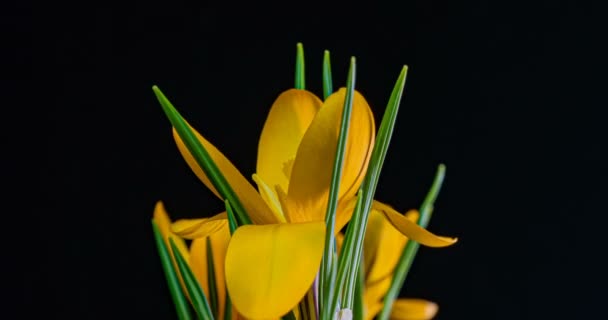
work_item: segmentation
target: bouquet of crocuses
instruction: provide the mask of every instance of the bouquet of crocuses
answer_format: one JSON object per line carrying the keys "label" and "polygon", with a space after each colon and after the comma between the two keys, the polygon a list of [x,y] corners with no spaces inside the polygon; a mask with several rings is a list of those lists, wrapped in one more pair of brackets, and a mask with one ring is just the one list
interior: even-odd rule
{"label": "bouquet of crocuses", "polygon": [[404,214],[373,198],[393,130],[404,88],[407,66],[403,67],[394,87],[377,133],[372,112],[364,97],[355,90],[356,60],[351,58],[346,87],[333,91],[329,52],[325,51],[323,62],[323,101],[305,89],[303,46],[298,42],[296,53],[295,88],[281,93],[271,107],[259,140],[256,173],[251,176],[257,190],[217,148],[191,127],[155,85],[153,90],[172,125],[175,142],[186,162],[202,182],[225,203],[225,211],[213,216],[199,219],[171,221],[161,202],[157,203],[152,222],[157,246],[172,298],[180,319],[191,319],[193,309],[198,319],[300,319],[304,320],[355,319],[430,319],[438,312],[436,303],[420,299],[397,299],[399,292],[420,244],[432,247],[444,247],[455,243],[457,239],[434,235],[426,229],[445,174],[445,166],[439,165],[432,187],[418,210],[409,210]]}

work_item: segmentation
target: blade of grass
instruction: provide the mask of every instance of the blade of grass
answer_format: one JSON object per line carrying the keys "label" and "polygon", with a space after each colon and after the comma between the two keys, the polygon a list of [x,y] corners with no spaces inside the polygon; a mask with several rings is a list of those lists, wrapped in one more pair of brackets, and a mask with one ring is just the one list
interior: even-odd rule
{"label": "blade of grass", "polygon": [[186,298],[182,291],[181,286],[168,249],[160,231],[156,223],[152,221],[153,232],[159,255],[161,260],[161,264],[167,281],[171,296],[177,312],[178,318],[181,320],[190,320],[191,316]]}
{"label": "blade of grass", "polygon": [[153,90],[166,115],[182,140],[198,164],[209,178],[213,185],[224,199],[228,199],[233,207],[236,215],[243,224],[251,224],[251,221],[236,194],[229,184],[200,141],[195,136],[192,130],[176,109],[157,86],[153,86]]}
{"label": "blade of grass", "polygon": [[305,73],[304,52],[302,43],[297,43],[296,61],[295,72],[295,83],[294,88],[304,90],[305,88]]}
{"label": "blade of grass", "polygon": [[335,250],[333,246],[335,241],[334,233],[335,225],[335,219],[338,202],[339,191],[343,168],[343,162],[346,149],[354,96],[354,89],[356,77],[356,59],[352,56],[350,64],[347,81],[347,87],[342,114],[339,134],[334,161],[327,208],[325,219],[326,227],[325,248],[320,271],[321,286],[324,290],[321,293],[322,306],[328,305],[331,298],[330,292],[330,288],[333,284],[330,278],[331,269],[334,265],[332,261],[333,254]]}
{"label": "blade of grass", "polygon": [[322,77],[323,95],[325,101],[333,92],[333,83],[331,69],[330,57],[330,53],[327,49],[324,52],[322,72]]}
{"label": "blade of grass", "polygon": [[214,319],[207,300],[202,289],[199,284],[184,258],[180,253],[173,240],[170,237],[170,244],[172,248],[173,254],[177,262],[179,270],[189,295],[193,308],[197,314],[199,319],[206,320],[212,320]]}
{"label": "blade of grass", "polygon": [[[408,241],[396,266],[391,284],[384,299],[383,307],[378,317],[378,320],[385,320],[389,319],[391,308],[401,289],[408,274],[417,252],[420,245],[414,241]],[[444,180],[446,168],[442,163],[438,167],[433,183],[424,201],[419,210],[420,212],[418,223],[421,227],[426,228],[430,220],[434,206],[434,203],[438,195]]]}
{"label": "blade of grass", "polygon": [[219,318],[219,307],[217,290],[215,269],[213,255],[213,250],[211,245],[211,241],[210,237],[206,237],[206,246],[207,252],[206,256],[207,264],[207,279],[209,291],[209,301],[212,313],[215,319]]}

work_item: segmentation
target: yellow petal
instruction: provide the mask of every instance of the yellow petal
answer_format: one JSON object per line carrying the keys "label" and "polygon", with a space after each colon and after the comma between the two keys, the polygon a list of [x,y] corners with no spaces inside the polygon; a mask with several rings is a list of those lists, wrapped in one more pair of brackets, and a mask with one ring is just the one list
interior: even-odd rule
{"label": "yellow petal", "polygon": [[280,317],[296,306],[310,288],[318,271],[324,247],[325,227],[323,222],[264,225],[248,225],[238,228],[233,235],[229,245],[226,257],[226,275],[227,287],[234,306],[245,317],[255,319],[266,319]]}
{"label": "yellow petal", "polygon": [[172,250],[169,241],[170,236],[173,239],[175,244],[184,258],[187,259],[189,254],[187,247],[184,240],[174,234],[171,230],[171,221],[162,202],[158,201],[155,206],[153,219],[157,225],[164,239],[165,239],[165,243],[173,258]]}
{"label": "yellow petal", "polygon": [[353,214],[356,205],[357,199],[356,197],[352,197],[348,199],[344,199],[341,201],[339,201],[337,210],[336,214],[335,229],[335,233],[339,232],[350,220]]}
{"label": "yellow petal", "polygon": [[209,218],[195,219],[182,219],[175,222],[171,225],[171,231],[176,234],[186,239],[193,239],[206,237],[216,232],[228,224],[226,211]]}
{"label": "yellow petal", "polygon": [[261,196],[268,205],[274,214],[276,219],[276,223],[282,223],[286,222],[284,214],[282,210],[282,207],[276,193],[271,189],[259,175],[253,173],[253,179],[256,183]]}
{"label": "yellow petal", "polygon": [[[165,244],[170,255],[175,269],[177,270],[178,266],[177,262],[174,257],[172,246],[170,245],[169,238],[173,240],[181,255],[187,262],[189,258],[189,254],[187,246],[183,239],[175,235],[171,231],[171,221],[167,212],[162,202],[158,201],[155,206],[153,217],[153,220],[157,225],[162,236],[165,241]],[[187,292],[185,284],[178,271],[177,273],[180,283],[183,291],[187,296]]]}
{"label": "yellow petal", "polygon": [[366,231],[364,239],[363,252],[363,265],[366,278],[372,269],[373,264],[380,245],[380,239],[382,235],[384,223],[383,222],[385,219],[382,214],[382,213],[376,210],[372,209],[369,215]]}
{"label": "yellow petal", "polygon": [[[207,151],[238,197],[253,222],[257,224],[265,224],[274,222],[274,217],[271,211],[255,189],[249,182],[220,151],[196,131],[192,128],[195,135]],[[190,167],[201,181],[217,196],[221,199],[224,200],[220,195],[186,147],[174,128],[173,128],[173,135],[180,152]]]}
{"label": "yellow petal", "polygon": [[452,238],[435,235],[427,230],[421,227],[404,216],[389,206],[374,200],[374,208],[381,211],[392,225],[404,235],[410,239],[418,242],[423,245],[431,247],[444,247],[449,246],[457,242],[457,238]]}
{"label": "yellow petal", "polygon": [[[364,241],[364,255],[366,279],[366,283],[372,283],[391,276],[397,264],[408,239],[391,225],[385,216],[378,210],[372,209],[369,219],[366,235]],[[419,215],[417,211],[409,211],[405,217],[415,223],[418,219]],[[370,257],[367,257],[368,253]]]}
{"label": "yellow petal", "polygon": [[[336,150],[346,89],[341,89],[328,98],[313,120],[305,134],[297,150],[287,194],[288,206],[288,221],[294,222],[315,221],[324,221],[325,210]],[[354,97],[340,189],[339,194],[339,199],[349,199],[355,195],[365,174],[371,154],[375,136],[375,129],[374,118],[369,106],[361,94],[355,92]]]}
{"label": "yellow petal", "polygon": [[289,166],[290,159],[295,158],[296,152],[304,134],[317,112],[322,107],[322,102],[313,94],[304,90],[291,89],[282,93],[273,104],[270,110],[261,134],[258,147],[257,172],[269,186],[279,185],[283,190],[287,190],[289,177],[284,174],[285,166]]}
{"label": "yellow petal", "polygon": [[[372,309],[371,307],[377,303],[381,303],[389,288],[392,280],[390,277],[384,279],[371,284],[366,283],[364,293],[364,301],[366,305],[370,306],[370,314]],[[373,313],[370,317],[374,317],[377,314]]]}
{"label": "yellow petal", "polygon": [[381,310],[383,306],[384,305],[380,302],[373,302],[375,303],[368,304],[366,303],[364,307],[364,319],[367,320],[372,320]]}
{"label": "yellow petal", "polygon": [[[227,223],[220,230],[209,237],[213,253],[213,257],[219,312],[219,319],[223,319],[226,295],[224,264],[227,247],[230,239],[230,235]],[[207,253],[207,237],[194,239],[190,247],[190,266],[206,295],[206,298],[210,296],[208,284]]]}
{"label": "yellow petal", "polygon": [[338,256],[340,255],[341,251],[344,241],[345,236],[344,234],[339,232],[335,236],[336,243]]}
{"label": "yellow petal", "polygon": [[438,305],[432,302],[426,300],[420,299],[398,299],[394,301],[391,311],[390,319],[395,320],[428,320],[433,318],[437,313],[438,309]]}

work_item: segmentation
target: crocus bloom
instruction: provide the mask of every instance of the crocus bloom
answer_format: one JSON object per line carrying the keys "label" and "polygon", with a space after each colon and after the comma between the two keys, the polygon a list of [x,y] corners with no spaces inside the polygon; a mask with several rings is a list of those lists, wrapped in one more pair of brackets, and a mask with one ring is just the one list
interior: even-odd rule
{"label": "crocus bloom", "polygon": [[[364,266],[365,276],[364,297],[365,309],[364,320],[371,320],[379,313],[383,306],[383,299],[389,288],[394,274],[394,270],[408,239],[393,227],[384,214],[377,210],[371,210],[364,242]],[[435,303],[421,299],[413,299],[401,298],[394,301],[391,310],[390,318],[396,320],[427,320],[433,318],[439,309]],[[417,221],[419,214],[416,210],[411,210],[404,214],[406,218],[412,221]]]}
{"label": "crocus bloom", "polygon": [[[249,318],[256,319],[276,318],[293,309],[309,289],[317,273],[323,252],[325,229],[324,221],[346,89],[341,89],[327,98],[324,103],[309,91],[292,89],[282,93],[273,104],[263,129],[258,147],[257,173],[252,176],[259,190],[257,192],[249,182],[218,149],[199,134],[195,133],[234,191],[254,224],[238,228],[230,242],[225,260],[227,286],[233,303],[239,312]],[[366,173],[374,141],[375,127],[373,115],[364,97],[355,91],[341,180],[336,218],[336,231],[343,227],[351,217],[357,191]],[[391,209],[381,210],[396,228],[416,241],[432,246],[444,246],[454,243],[452,239],[435,236]],[[221,214],[211,218],[179,221],[173,225],[173,231],[187,238],[197,238],[217,230],[217,223],[226,217]],[[193,171],[212,192],[222,198],[174,130],[174,137],[181,153]],[[385,206],[377,202],[376,206]]]}
{"label": "crocus bloom", "polygon": [[[207,298],[211,297],[209,285],[208,253],[207,241],[209,241],[212,253],[214,270],[212,274],[215,279],[215,284],[217,300],[217,312],[215,319],[224,319],[227,293],[226,291],[224,263],[226,252],[230,238],[230,234],[228,226],[225,220],[217,226],[217,230],[213,230],[209,236],[194,239],[188,247],[183,239],[172,233],[170,229],[171,221],[169,216],[162,202],[158,202],[154,210],[154,220],[158,227],[162,235],[168,250],[172,250],[168,239],[171,238],[178,248],[181,254],[187,262]],[[233,308],[231,311],[231,319],[235,320],[244,318]],[[187,291],[183,283],[181,276],[178,278],[182,284],[183,291],[187,296]],[[174,260],[176,270],[178,266]]]}

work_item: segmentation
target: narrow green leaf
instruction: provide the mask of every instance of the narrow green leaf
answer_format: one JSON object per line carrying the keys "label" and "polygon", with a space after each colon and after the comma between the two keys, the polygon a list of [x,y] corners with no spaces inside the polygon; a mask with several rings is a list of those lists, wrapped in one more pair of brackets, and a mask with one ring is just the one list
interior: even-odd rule
{"label": "narrow green leaf", "polygon": [[225,200],[225,205],[228,219],[229,225],[230,234],[232,235],[239,225],[233,211],[231,206],[229,200]]}
{"label": "narrow green leaf", "polygon": [[[230,235],[232,235],[237,228],[238,224],[235,217],[231,206],[228,200],[225,200],[225,203],[226,209],[229,225]],[[224,320],[232,320],[232,307],[230,297],[226,292],[225,297]]]}
{"label": "narrow green leaf", "polygon": [[429,222],[434,208],[434,204],[437,198],[443,184],[445,178],[446,166],[443,164],[439,164],[434,180],[431,187],[420,208],[420,218],[418,224],[424,228],[427,228]]}
{"label": "narrow green leaf", "polygon": [[[373,150],[369,166],[361,188],[364,192],[365,196],[361,210],[354,212],[354,215],[361,215],[360,222],[354,226],[355,229],[352,235],[354,239],[353,257],[350,261],[350,268],[347,290],[353,290],[356,276],[357,265],[361,260],[363,248],[363,241],[371,208],[380,174],[392,135],[404,87],[407,70],[407,66],[404,66],[395,84],[384,114]],[[345,300],[345,307],[352,309],[353,303],[352,299]],[[345,296],[352,297],[352,293]]]}
{"label": "narrow green leaf", "polygon": [[333,83],[331,70],[330,57],[330,52],[327,50],[325,50],[324,53],[322,73],[322,80],[323,92],[324,100],[333,93]]}
{"label": "narrow green leaf", "polygon": [[340,302],[345,300],[344,296],[346,293],[346,284],[347,278],[350,272],[356,272],[350,270],[354,256],[354,244],[353,235],[357,226],[360,224],[361,214],[356,213],[362,210],[363,199],[365,198],[364,191],[360,189],[357,196],[357,200],[352,219],[348,224],[338,263],[338,268],[336,276],[332,283],[336,285],[329,286],[328,290],[331,301],[328,308],[323,308],[323,319],[333,319],[333,314],[332,310],[338,310],[340,306]]}
{"label": "narrow green leaf", "polygon": [[356,283],[356,289],[354,293],[355,294],[354,298],[353,311],[353,320],[364,320],[364,284],[365,280],[364,277],[364,273],[362,269],[362,262],[359,265],[359,270]]}
{"label": "narrow green leaf", "polygon": [[[320,274],[321,282],[321,288],[326,288],[328,284],[332,285],[330,278],[331,269],[334,265],[332,261],[334,250],[333,246],[335,239],[334,235],[335,223],[335,219],[338,203],[340,184],[343,168],[343,163],[346,147],[349,129],[353,103],[356,74],[356,59],[352,56],[348,73],[347,84],[347,88],[341,120],[340,130],[336,150],[336,155],[334,161],[327,208],[325,219],[326,227],[325,249],[322,261]],[[328,305],[331,298],[330,293],[326,291],[321,294],[323,305]]]}
{"label": "narrow green leaf", "polygon": [[252,222],[247,215],[246,211],[234,191],[228,183],[223,175],[200,141],[196,138],[192,130],[171,103],[157,86],[153,86],[153,90],[166,115],[182,140],[198,164],[202,169],[223,198],[229,200],[234,209],[235,213],[244,224],[249,224]]}
{"label": "narrow green leaf", "polygon": [[232,309],[231,300],[229,294],[226,294],[225,297],[225,307],[224,320],[232,320]]}
{"label": "narrow green leaf", "polygon": [[210,237],[206,237],[206,246],[207,252],[206,256],[207,270],[207,279],[209,290],[209,301],[212,313],[215,319],[219,318],[219,308],[215,269],[213,255],[213,250],[211,245],[211,241]]}
{"label": "narrow green leaf", "polygon": [[[396,266],[391,284],[384,299],[383,307],[378,317],[378,320],[385,320],[389,319],[391,309],[396,298],[397,298],[407,276],[419,248],[419,243],[414,241],[408,241]],[[438,167],[433,183],[424,201],[419,210],[420,212],[418,223],[421,227],[426,228],[431,218],[434,205],[436,199],[443,183],[446,169],[445,165],[441,164]]]}
{"label": "narrow green leaf", "polygon": [[157,224],[153,221],[152,222],[153,231],[159,255],[161,260],[161,264],[167,281],[171,296],[177,312],[178,318],[181,320],[190,320],[191,317],[186,299],[182,291],[181,286],[168,249],[166,246],[161,233],[158,228]]}
{"label": "narrow green leaf", "polygon": [[173,254],[177,262],[179,270],[189,295],[193,308],[197,314],[199,319],[206,320],[210,320],[214,319],[209,306],[208,302],[202,289],[188,265],[176,246],[172,239],[169,239]]}
{"label": "narrow green leaf", "polygon": [[317,316],[316,311],[314,294],[313,290],[315,290],[313,286],[313,288],[307,292],[305,296],[298,305],[299,315],[299,319],[310,320],[317,320]]}
{"label": "narrow green leaf", "polygon": [[289,311],[287,314],[281,317],[282,320],[296,320],[296,318],[293,312],[294,311]]}
{"label": "narrow green leaf", "polygon": [[295,72],[295,88],[298,89],[304,90],[305,88],[305,73],[304,52],[302,43],[297,43],[296,63]]}

